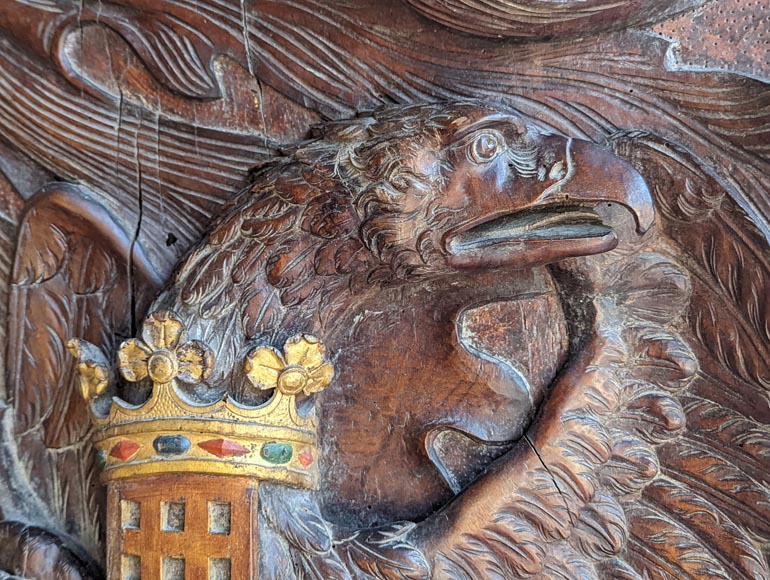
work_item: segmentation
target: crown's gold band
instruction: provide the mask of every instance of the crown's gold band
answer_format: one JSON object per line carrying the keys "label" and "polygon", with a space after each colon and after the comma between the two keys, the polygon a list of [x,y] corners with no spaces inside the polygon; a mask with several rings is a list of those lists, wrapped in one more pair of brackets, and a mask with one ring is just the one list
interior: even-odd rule
{"label": "crown's gold band", "polygon": [[260,480],[281,482],[311,488],[315,486],[318,478],[316,455],[315,417],[302,418],[297,413],[294,396],[277,391],[266,405],[255,408],[246,408],[226,399],[207,405],[194,405],[185,400],[172,382],[156,385],[150,400],[140,406],[131,406],[117,399],[113,401],[108,417],[93,416],[99,429],[94,438],[103,467],[102,480],[168,473],[194,473],[250,476]]}
{"label": "crown's gold band", "polygon": [[[141,433],[128,438],[121,436],[107,438],[96,444],[104,463],[102,477],[103,481],[148,475],[187,473],[248,476],[261,481],[274,481],[311,489],[316,486],[318,477],[315,446],[296,442],[288,442],[271,438],[225,439],[215,433],[171,434],[162,431],[155,433]],[[173,449],[157,445],[156,442],[165,438],[181,438],[186,443]]]}

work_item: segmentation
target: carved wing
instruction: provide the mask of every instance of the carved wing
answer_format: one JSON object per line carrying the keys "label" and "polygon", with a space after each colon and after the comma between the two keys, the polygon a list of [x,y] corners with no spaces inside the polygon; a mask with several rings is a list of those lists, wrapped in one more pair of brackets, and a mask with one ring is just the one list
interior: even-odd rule
{"label": "carved wing", "polygon": [[[278,341],[304,327],[299,321],[285,319],[292,306],[313,302],[330,306],[336,296],[331,287],[347,284],[354,263],[367,261],[360,241],[352,235],[353,209],[344,200],[346,194],[333,187],[326,189],[316,181],[322,177],[308,167],[305,176],[287,169],[283,175],[272,175],[233,199],[203,242],[196,247],[182,263],[175,274],[173,291],[161,296],[154,307],[171,308],[187,319],[195,334],[217,351],[217,366],[210,381],[220,380],[221,369],[234,369],[234,357],[240,345],[269,333],[269,340]],[[255,285],[254,280],[261,271],[267,274],[272,285]],[[296,236],[299,231],[307,232],[307,236]]]}
{"label": "carved wing", "polygon": [[[729,195],[728,187],[705,172],[703,161],[650,135],[624,136],[615,141],[616,147],[647,174],[663,217],[663,227],[688,273],[693,290],[682,336],[691,347],[700,367],[687,388],[677,398],[682,420],[681,436],[660,442],[656,450],[660,463],[660,476],[644,489],[639,509],[629,521],[634,564],[654,578],[663,577],[667,567],[651,558],[666,546],[689,551],[715,578],[770,578],[766,548],[770,533],[770,408],[768,398],[770,387],[770,307],[768,300],[770,273],[767,239]],[[652,521],[663,521],[654,538],[648,531]]]}
{"label": "carved wing", "polygon": [[650,241],[642,251],[609,263],[589,259],[576,269],[590,283],[597,312],[592,339],[558,381],[526,441],[497,464],[442,515],[453,523],[438,536],[428,523],[415,537],[434,558],[433,577],[457,580],[497,578],[622,578],[627,580],[688,578],[729,580],[770,578],[766,549],[770,533],[768,471],[768,313],[765,287],[768,280],[767,241],[726,193],[725,187],[703,170],[703,164],[687,152],[649,135],[629,134],[614,139],[615,150],[633,160],[652,185],[662,212],[662,228],[669,237]]}
{"label": "carved wing", "polygon": [[557,3],[550,3],[539,0],[488,0],[484,2],[466,2],[462,0],[406,0],[423,15],[451,28],[482,37],[503,37],[523,39],[551,37],[555,35],[580,34],[589,29],[595,32],[611,29],[618,29],[659,20],[676,13],[702,4],[704,0],[684,0],[674,1],[662,0],[643,2],[636,0],[603,0],[575,1],[567,0]]}
{"label": "carved wing", "polygon": [[90,421],[74,378],[73,360],[65,348],[69,337],[81,336],[111,352],[115,342],[133,333],[134,318],[141,315],[160,282],[140,248],[104,208],[89,199],[83,191],[72,185],[52,184],[38,194],[31,202],[20,223],[14,267],[11,275],[8,341],[12,355],[8,361],[6,379],[9,406],[12,410],[9,436],[0,441],[4,454],[14,463],[7,468],[17,478],[11,492],[7,517],[33,522],[57,532],[71,534],[95,555],[99,554],[102,502],[95,455],[89,440]]}
{"label": "carved wing", "polygon": [[[668,70],[663,64],[669,45],[632,33],[576,45],[555,44],[521,48],[436,32],[434,37],[418,34],[407,17],[403,36],[370,23],[389,21],[393,7],[358,7],[305,1],[260,3],[251,13],[225,2],[232,37],[244,39],[245,51],[232,53],[268,83],[329,116],[346,115],[384,100],[411,102],[465,94],[509,100],[540,121],[563,132],[600,140],[619,127],[650,127],[695,153],[637,134],[625,151],[657,190],[668,241],[660,240],[640,267],[625,278],[638,283],[620,295],[598,279],[599,297],[636,296],[630,307],[612,312],[629,326],[598,330],[593,349],[558,383],[538,425],[562,425],[559,444],[544,426],[530,434],[530,441],[498,463],[492,473],[450,507],[465,534],[442,538],[429,521],[405,536],[429,553],[435,577],[476,578],[553,577],[682,578],[765,578],[767,541],[768,335],[766,241],[732,199],[738,200],[767,222],[767,89],[748,79]],[[192,184],[180,191],[183,207],[202,207],[201,191],[218,199],[261,148],[255,136],[213,129],[200,143],[215,143],[199,154],[198,121],[172,122],[162,115],[152,124],[122,102],[119,107],[103,109],[118,120],[104,142],[119,142],[129,128],[138,153],[135,168],[131,156],[104,154],[106,161],[118,160],[128,175],[141,173],[141,160],[157,149],[158,135],[184,150],[185,172]],[[85,107],[75,92],[52,86],[16,86],[28,62],[3,46],[4,79],[15,87],[2,102],[9,113],[0,122],[14,140],[61,174],[88,182],[110,163],[91,164],[90,156],[102,151],[66,151],[51,160],[44,151],[60,151],[59,124],[27,113],[53,90],[57,100],[76,103],[66,114],[78,121]],[[181,94],[216,95],[207,60],[211,53],[205,42],[187,42],[172,19],[149,25],[138,41],[120,11],[104,15],[106,23],[133,43],[154,74]],[[469,12],[446,16],[456,3],[409,0],[425,14],[454,27],[486,34],[490,25],[512,30],[510,9],[493,21],[486,17],[502,2],[486,2]],[[18,422],[31,450],[47,451],[45,440],[78,436],[51,419],[53,410],[68,399],[56,396],[24,410]],[[70,289],[62,274],[37,282],[19,283],[13,290],[14,305],[54,283]],[[164,178],[175,166],[162,159],[157,185],[146,181],[154,215],[160,192],[179,180]],[[600,377],[588,372],[598,359],[608,365],[632,362],[632,375]],[[8,371],[11,378],[38,371],[25,351]],[[194,64],[180,76],[162,68],[177,58]],[[41,327],[16,325],[11,336],[33,339]],[[481,498],[500,498],[499,513],[483,500],[484,514],[469,507]],[[225,156],[216,153],[237,136],[248,156],[232,147]],[[22,120],[35,127],[43,146],[29,139]],[[172,48],[153,63],[149,53],[162,44]],[[216,164],[217,171],[195,173],[189,167]],[[584,5],[626,7],[633,2],[597,2]],[[27,391],[8,384],[14,403]],[[80,134],[98,130],[92,123],[80,120]],[[383,566],[357,576],[386,577]],[[343,554],[345,541],[320,552]],[[566,394],[582,390],[593,398],[570,399]],[[71,331],[99,344],[86,330]],[[200,226],[183,236],[187,242],[195,237]],[[525,0],[505,5],[532,6]],[[44,251],[56,263],[58,253]],[[57,303],[52,289],[47,301]]]}
{"label": "carved wing", "polygon": [[766,286],[770,278],[765,239],[727,193],[726,186],[704,171],[702,162],[684,150],[645,133],[617,135],[609,145],[636,164],[653,188],[660,210],[660,232],[632,252],[588,258],[568,267],[573,278],[586,280],[596,313],[587,343],[555,383],[550,396],[527,436],[443,511],[423,522],[361,532],[347,538],[334,536],[311,497],[302,496],[283,504],[265,489],[262,506],[263,528],[277,554],[296,570],[297,578],[335,577],[365,579],[427,578],[459,580],[619,578],[626,580],[668,580],[677,579],[742,580],[770,578],[766,549],[770,538],[770,440],[767,363],[770,328]]}

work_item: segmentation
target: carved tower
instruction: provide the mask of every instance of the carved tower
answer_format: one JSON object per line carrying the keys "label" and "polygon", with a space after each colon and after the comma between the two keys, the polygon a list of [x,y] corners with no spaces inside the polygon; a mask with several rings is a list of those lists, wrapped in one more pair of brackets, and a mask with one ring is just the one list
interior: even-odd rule
{"label": "carved tower", "polygon": [[199,340],[186,341],[184,328],[174,312],[156,312],[145,321],[142,338],[125,341],[118,352],[118,369],[127,382],[152,382],[152,393],[146,401],[134,406],[107,392],[105,378],[111,374],[111,366],[93,345],[77,340],[70,341],[69,350],[77,357],[82,393],[89,401],[96,432],[94,439],[107,489],[107,567],[109,580],[174,579],[226,580],[258,578],[258,487],[261,482],[274,482],[304,489],[315,489],[318,480],[316,418],[312,411],[304,418],[297,410],[294,397],[303,391],[323,389],[331,379],[332,366],[324,361],[322,344],[303,335],[287,342],[284,354],[265,347],[252,349],[245,361],[243,371],[256,389],[269,388],[274,391],[266,403],[256,406],[240,404],[231,398],[210,393],[184,393],[184,385],[206,379],[214,362],[210,349]]}

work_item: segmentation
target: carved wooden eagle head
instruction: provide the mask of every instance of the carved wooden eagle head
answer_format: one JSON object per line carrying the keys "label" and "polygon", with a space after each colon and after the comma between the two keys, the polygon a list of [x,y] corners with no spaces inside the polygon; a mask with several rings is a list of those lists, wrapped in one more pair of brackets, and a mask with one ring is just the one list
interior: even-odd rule
{"label": "carved wooden eagle head", "polygon": [[[343,191],[343,199],[335,199],[343,206],[350,203],[357,219],[350,220],[346,234],[357,238],[400,279],[416,273],[434,273],[462,268],[539,265],[564,258],[605,252],[617,244],[616,234],[592,210],[605,203],[625,205],[633,214],[641,233],[651,226],[654,215],[647,185],[633,168],[609,152],[587,142],[545,134],[527,124],[515,110],[471,101],[386,108],[358,118],[318,128],[319,139],[292,152],[294,157],[327,179],[326,189]],[[328,220],[327,211],[340,212],[339,206],[320,208],[318,219]]]}
{"label": "carved wooden eagle head", "polygon": [[[569,258],[602,253],[617,247],[621,226],[634,241],[651,227],[654,216],[649,191],[637,171],[612,153],[587,142],[541,133],[510,109],[471,101],[386,108],[351,120],[320,126],[316,137],[253,171],[253,184],[230,203],[201,244],[183,261],[171,286],[153,306],[179,312],[192,334],[215,348],[218,367],[208,383],[225,386],[237,397],[251,397],[238,362],[245,348],[255,344],[278,344],[299,331],[320,336],[337,358],[338,380],[320,401],[331,427],[322,437],[330,460],[325,463],[330,503],[346,514],[357,512],[361,524],[430,511],[458,488],[434,448],[436,433],[449,428],[481,442],[504,442],[519,438],[532,419],[562,359],[564,345],[557,333],[540,332],[545,369],[534,378],[468,336],[466,320],[476,306],[525,295],[550,295],[551,316],[562,319],[549,275],[531,268]],[[625,208],[625,226],[607,206]],[[397,482],[405,478],[414,482],[406,492]],[[342,474],[361,473],[355,482]]]}
{"label": "carved wooden eagle head", "polygon": [[[252,185],[227,205],[207,236],[185,259],[152,310],[170,307],[183,317],[190,336],[214,346],[220,367],[209,382],[249,399],[238,366],[253,345],[276,345],[299,331],[318,335],[335,358],[335,383],[311,401],[321,412],[321,487],[316,493],[263,483],[259,489],[260,578],[498,580],[502,578],[767,578],[767,562],[759,539],[770,537],[766,473],[769,432],[759,421],[768,383],[741,350],[754,347],[737,339],[733,348],[715,328],[760,323],[759,284],[735,285],[735,267],[766,274],[758,233],[734,217],[745,215],[713,193],[720,189],[686,154],[649,135],[620,134],[613,147],[643,168],[659,197],[662,188],[681,193],[661,199],[663,233],[653,230],[650,194],[636,170],[607,151],[587,143],[537,132],[510,110],[467,102],[392,108],[322,127],[316,137],[255,170]],[[17,268],[13,299],[16,341],[30,347],[15,363],[15,420],[30,473],[54,473],[65,461],[90,466],[89,448],[70,445],[58,397],[43,398],[60,375],[41,373],[40,359],[56,370],[59,342],[40,340],[36,330],[60,321],[60,336],[87,336],[84,323],[102,317],[88,332],[100,334],[131,282],[122,276],[144,261],[129,239],[99,240],[100,228],[79,225],[58,233],[55,215],[106,217],[60,186],[59,194],[40,197],[24,222]],[[472,479],[451,481],[451,454],[463,462],[465,448],[438,438],[448,432],[479,441],[507,443]],[[13,559],[46,549],[53,541],[44,531],[3,525],[0,535],[14,542],[0,567],[22,569]],[[489,334],[517,337],[541,365],[522,369],[500,346],[479,340],[479,320]],[[95,469],[89,469],[72,495],[92,502],[79,512],[94,519],[78,525],[96,530]],[[98,285],[80,281],[86,263],[117,264]],[[60,295],[81,295],[72,314],[51,308]],[[711,305],[709,283],[730,289],[731,296]],[[59,551],[54,565],[81,559],[69,548]],[[679,231],[676,220],[696,220],[704,227]],[[49,231],[62,240],[62,251],[51,253]],[[517,322],[499,304],[511,304],[522,313]],[[89,248],[72,261],[64,246]],[[748,318],[735,317],[739,300],[747,303]],[[731,372],[734,379],[727,390],[716,382]],[[724,238],[726,222],[744,228]],[[41,435],[57,437],[41,451]],[[727,252],[729,265],[718,262],[719,250]]]}
{"label": "carved wooden eagle head", "polygon": [[324,301],[340,303],[340,297],[330,298],[328,293],[375,284],[391,284],[420,277],[452,274],[462,270],[538,266],[566,258],[606,252],[619,243],[612,224],[602,222],[605,206],[619,205],[631,210],[639,235],[650,229],[654,219],[651,197],[643,179],[630,165],[608,151],[587,142],[546,134],[526,123],[514,110],[470,101],[385,108],[347,121],[329,123],[316,129],[316,138],[284,152],[285,156],[263,164],[253,172],[253,185],[232,200],[199,246],[183,261],[171,286],[158,303],[213,322],[239,309],[246,340],[276,327],[288,309],[311,311]]}

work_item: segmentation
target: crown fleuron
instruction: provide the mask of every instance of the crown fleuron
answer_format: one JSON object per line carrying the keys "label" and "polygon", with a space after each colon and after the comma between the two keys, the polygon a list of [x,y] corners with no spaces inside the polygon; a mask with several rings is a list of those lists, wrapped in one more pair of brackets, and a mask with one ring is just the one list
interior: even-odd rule
{"label": "crown fleuron", "polygon": [[302,417],[296,408],[296,395],[317,393],[330,384],[334,371],[321,341],[307,335],[298,335],[288,340],[281,351],[268,346],[257,346],[248,353],[244,362],[245,374],[255,389],[273,389],[271,399],[257,407],[244,405],[226,395],[213,403],[198,403],[181,389],[183,383],[198,385],[208,379],[215,364],[212,350],[200,340],[187,340],[184,324],[173,312],[159,310],[145,320],[140,338],[124,341],[118,352],[118,372],[129,382],[150,380],[154,386],[150,398],[140,405],[132,405],[116,397],[109,398],[108,387],[115,373],[98,347],[77,339],[72,339],[67,347],[76,358],[81,391],[89,403],[96,430],[94,441],[103,464],[103,480],[108,481],[125,478],[172,473],[211,474],[246,476],[262,481],[274,481],[310,488],[317,484],[317,420],[314,413]]}

